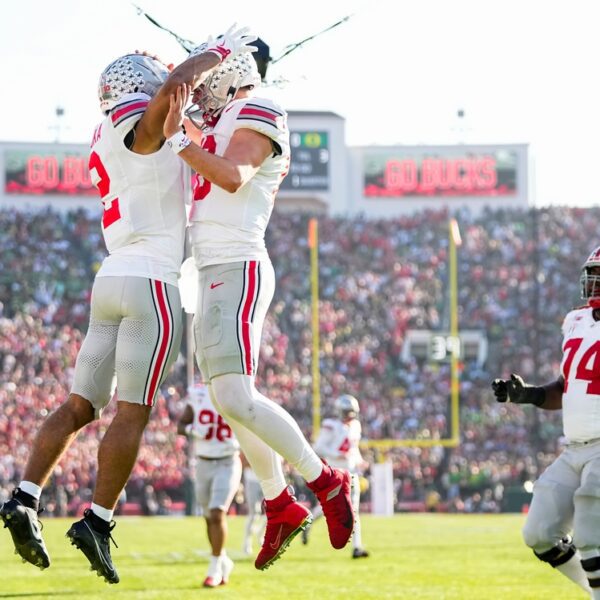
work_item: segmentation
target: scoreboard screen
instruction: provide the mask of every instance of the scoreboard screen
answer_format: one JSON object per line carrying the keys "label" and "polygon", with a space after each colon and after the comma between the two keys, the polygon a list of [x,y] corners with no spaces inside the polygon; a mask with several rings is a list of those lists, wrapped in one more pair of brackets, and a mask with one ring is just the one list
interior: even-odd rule
{"label": "scoreboard screen", "polygon": [[292,131],[290,134],[291,160],[289,173],[280,186],[280,190],[294,190],[301,191],[305,190],[320,191],[329,191],[329,167],[330,157],[328,132],[322,131]]}
{"label": "scoreboard screen", "polygon": [[57,195],[92,195],[97,196],[98,192],[91,182],[88,166],[88,152],[83,150],[41,149],[37,148],[19,149],[11,149],[4,150],[5,180],[5,194],[44,195],[48,194]]}
{"label": "scoreboard screen", "polygon": [[368,151],[364,154],[363,168],[364,180],[363,193],[365,197],[396,197],[505,196],[514,196],[517,192],[518,166],[518,156],[516,151],[499,147],[488,150],[473,150],[466,148],[455,147],[447,149],[438,148],[420,151],[413,149],[407,151],[402,148],[387,150],[383,153]]}

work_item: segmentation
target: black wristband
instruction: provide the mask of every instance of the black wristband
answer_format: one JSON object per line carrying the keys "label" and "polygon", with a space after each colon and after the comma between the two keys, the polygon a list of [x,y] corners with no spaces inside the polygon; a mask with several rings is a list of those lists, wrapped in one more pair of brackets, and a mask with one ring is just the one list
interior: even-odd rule
{"label": "black wristband", "polygon": [[539,407],[545,403],[546,397],[546,389],[541,386],[533,386],[524,388],[522,393],[527,399],[524,403],[529,403]]}

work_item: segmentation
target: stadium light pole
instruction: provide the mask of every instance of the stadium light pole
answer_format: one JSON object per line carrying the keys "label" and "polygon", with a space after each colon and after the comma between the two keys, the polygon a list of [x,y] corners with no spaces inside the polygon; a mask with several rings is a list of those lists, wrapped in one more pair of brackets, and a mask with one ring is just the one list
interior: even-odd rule
{"label": "stadium light pole", "polygon": [[319,432],[320,426],[320,411],[321,407],[320,386],[320,342],[319,309],[318,234],[318,221],[315,217],[309,219],[308,228],[308,246],[310,250],[311,280],[312,350],[312,394],[313,398],[312,405],[312,440],[315,441]]}

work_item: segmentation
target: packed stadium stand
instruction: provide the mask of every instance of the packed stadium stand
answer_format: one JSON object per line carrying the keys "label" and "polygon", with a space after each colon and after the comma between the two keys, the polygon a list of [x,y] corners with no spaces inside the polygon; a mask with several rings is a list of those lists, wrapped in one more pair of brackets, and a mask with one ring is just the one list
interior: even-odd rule
{"label": "packed stadium stand", "polygon": [[[539,384],[555,378],[560,360],[560,324],[565,313],[577,303],[580,264],[598,242],[595,231],[600,209],[545,208],[525,210],[505,209],[455,213],[464,240],[459,252],[459,326],[486,331],[489,347],[486,364],[461,363],[460,444],[457,448],[432,447],[366,451],[371,461],[387,457],[393,461],[396,510],[421,509],[466,512],[496,512],[506,508],[506,493],[534,479],[560,450],[562,431],[559,414],[496,404],[489,387],[491,379],[516,371]],[[448,330],[448,212],[427,211],[410,216],[382,220],[320,217],[320,271],[321,383],[325,415],[335,397],[345,391],[361,400],[361,417],[365,439],[438,439],[450,437],[450,376],[448,364],[416,359],[401,360],[407,329]],[[35,213],[0,209],[0,431],[0,503],[21,478],[31,440],[44,417],[67,397],[76,356],[87,326],[91,281],[105,253],[97,213],[80,210],[60,213],[49,209]],[[307,216],[275,214],[266,240],[277,274],[278,286],[265,327],[257,387],[288,409],[309,435],[312,421],[312,400],[309,257],[306,238]],[[136,506],[147,515],[169,513],[184,502],[189,485],[184,438],[176,436],[176,420],[183,407],[186,385],[186,362],[183,354],[165,384],[145,435],[139,459],[128,484],[126,506]],[[45,492],[44,503],[50,515],[78,514],[91,497],[98,441],[115,406],[81,434],[64,457]]]}

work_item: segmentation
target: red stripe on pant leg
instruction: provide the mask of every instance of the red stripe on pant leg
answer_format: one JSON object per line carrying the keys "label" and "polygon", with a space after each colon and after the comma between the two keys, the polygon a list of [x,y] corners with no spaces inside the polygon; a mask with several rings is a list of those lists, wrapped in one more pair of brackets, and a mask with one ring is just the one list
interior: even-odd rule
{"label": "red stripe on pant leg", "polygon": [[171,336],[171,325],[169,321],[169,316],[165,298],[165,284],[159,281],[153,281],[158,302],[159,313],[162,325],[163,333],[154,369],[151,376],[150,384],[147,398],[144,403],[152,407],[154,396],[158,386],[160,375],[163,369],[165,361],[167,360],[167,349],[169,345],[169,341]]}
{"label": "red stripe on pant leg", "polygon": [[241,317],[242,339],[245,356],[245,374],[249,375],[253,375],[252,362],[252,351],[250,331],[250,315],[256,291],[256,279],[257,261],[250,261],[248,264],[248,273],[247,294],[245,299]]}

